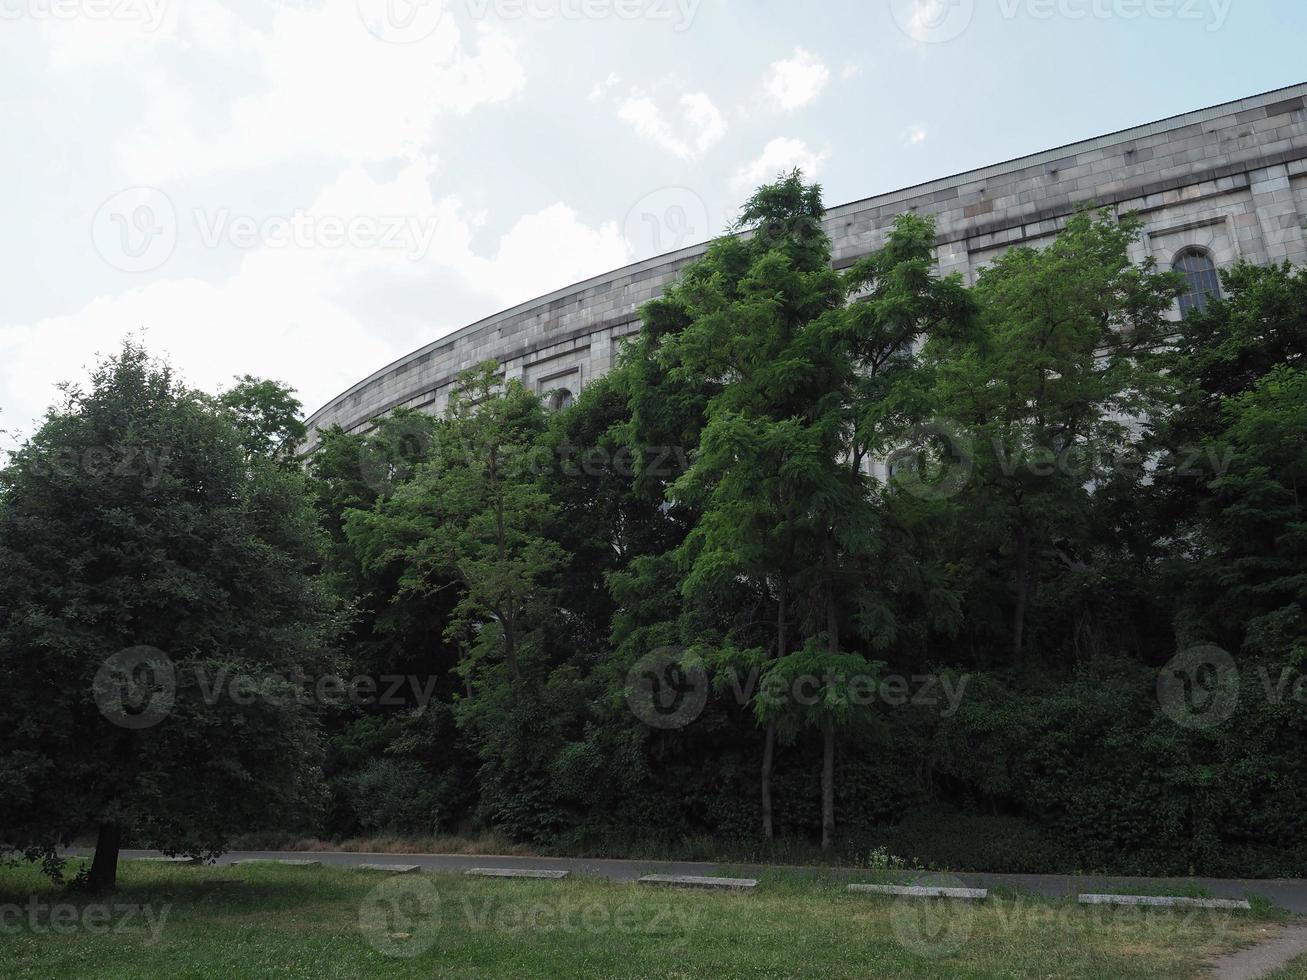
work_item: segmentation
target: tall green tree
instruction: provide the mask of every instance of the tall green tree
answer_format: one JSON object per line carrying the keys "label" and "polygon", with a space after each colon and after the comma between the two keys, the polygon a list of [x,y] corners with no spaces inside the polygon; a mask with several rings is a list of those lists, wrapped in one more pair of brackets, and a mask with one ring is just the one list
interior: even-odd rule
{"label": "tall green tree", "polygon": [[1231,400],[1249,392],[1279,366],[1300,370],[1307,364],[1307,270],[1286,265],[1265,267],[1241,264],[1223,273],[1224,296],[1211,298],[1204,310],[1190,312],[1156,353],[1156,367],[1177,381],[1175,405],[1159,423],[1150,445],[1159,458],[1156,479],[1149,492],[1149,527],[1161,541],[1184,538],[1173,531],[1178,527],[1192,527],[1194,518],[1205,511],[1213,496],[1213,482],[1231,467],[1228,408]]}
{"label": "tall green tree", "polygon": [[291,388],[276,381],[245,375],[236,379],[236,384],[219,394],[218,403],[230,413],[234,424],[242,434],[242,442],[248,454],[269,457],[292,466],[297,452],[308,431],[301,419],[302,405]]}
{"label": "tall green tree", "polygon": [[445,624],[444,637],[461,650],[457,669],[463,688],[457,715],[484,759],[482,781],[539,771],[555,738],[541,735],[551,721],[539,702],[549,674],[545,630],[555,600],[554,581],[566,560],[561,548],[548,535],[554,509],[539,477],[539,443],[547,421],[539,399],[516,380],[503,383],[493,362],[464,373],[451,397],[432,458],[371,511],[352,511],[346,514],[346,533],[366,569],[394,568],[398,574],[398,597],[434,601],[449,589],[455,600]]}
{"label": "tall green tree", "polygon": [[1075,562],[1077,547],[1089,540],[1095,485],[1111,477],[1123,465],[1137,469],[1145,449],[1145,431],[1161,412],[1170,385],[1151,363],[1149,351],[1168,332],[1167,316],[1181,287],[1175,275],[1158,271],[1152,259],[1136,266],[1128,255],[1142,228],[1139,217],[1082,212],[1073,217],[1048,248],[1012,248],[982,273],[975,290],[981,313],[979,335],[959,342],[945,339],[931,346],[942,415],[960,425],[974,448],[974,479],[967,485],[965,505],[973,515],[972,538],[980,547],[998,550],[1008,578],[1010,657],[1018,664],[1026,653],[1030,601],[1053,568]]}
{"label": "tall green tree", "polygon": [[72,388],[0,475],[0,846],[54,861],[58,847],[88,829],[99,833],[89,883],[100,892],[114,888],[119,848],[126,842],[204,857],[220,853],[233,833],[302,822],[320,804],[320,747],[314,709],[297,678],[321,676],[331,665],[334,607],[308,571],[323,553],[304,477],[248,452],[243,435],[209,397],[185,389],[168,369],[131,343],[94,369],[88,390]]}
{"label": "tall green tree", "polygon": [[[883,577],[885,530],[863,461],[886,444],[899,422],[902,380],[912,374],[914,345],[940,323],[952,323],[967,308],[958,283],[939,283],[929,271],[934,232],[928,223],[908,219],[898,224],[887,248],[843,275],[832,270],[820,190],[795,173],[759,190],[743,209],[739,236],[722,239],[661,300],[651,327],[672,323],[657,352],[661,374],[688,391],[703,391],[706,399],[692,469],[671,488],[671,498],[701,514],[681,549],[683,601],[719,609],[743,588],[754,596],[737,622],[720,624],[701,644],[727,673],[761,670],[771,683],[810,675],[823,679],[822,695],[815,704],[756,705],[765,729],[761,785],[763,833],[773,835],[770,777],[776,737],[809,725],[822,733],[822,846],[834,844],[835,753],[838,731],[854,718],[841,678],[863,678],[878,669],[857,650],[887,648],[895,635],[890,596],[898,584]],[[757,605],[771,609],[772,637],[759,645]]]}

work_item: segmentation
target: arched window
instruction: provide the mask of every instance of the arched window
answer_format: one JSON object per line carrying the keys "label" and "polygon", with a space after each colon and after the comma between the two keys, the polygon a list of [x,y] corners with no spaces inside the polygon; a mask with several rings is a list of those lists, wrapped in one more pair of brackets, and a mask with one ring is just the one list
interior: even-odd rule
{"label": "arched window", "polygon": [[574,397],[571,391],[565,388],[555,390],[550,397],[550,405],[553,411],[561,411],[570,407],[574,402]]}
{"label": "arched window", "polygon": [[1210,296],[1219,298],[1221,294],[1219,277],[1214,262],[1207,251],[1197,248],[1186,248],[1176,256],[1173,266],[1174,271],[1181,273],[1185,279],[1187,290],[1180,298],[1180,310],[1182,317],[1187,317],[1193,311],[1203,311],[1206,307]]}

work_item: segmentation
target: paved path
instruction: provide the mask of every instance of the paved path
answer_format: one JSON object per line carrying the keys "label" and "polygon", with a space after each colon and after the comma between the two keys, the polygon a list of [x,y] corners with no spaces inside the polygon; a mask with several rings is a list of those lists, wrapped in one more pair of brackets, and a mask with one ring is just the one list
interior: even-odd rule
{"label": "paved path", "polygon": [[[428,871],[460,872],[472,867],[546,869],[567,869],[578,875],[600,877],[619,882],[631,882],[646,874],[661,873],[708,876],[726,873],[756,877],[759,873],[778,872],[805,875],[828,874],[842,880],[875,880],[875,874],[849,869],[603,859],[464,855],[376,854],[345,852],[236,851],[223,855],[216,863],[226,866],[238,860],[261,859],[318,860],[324,865],[351,867],[367,863],[412,863]],[[1198,886],[1212,897],[1238,899],[1260,894],[1292,913],[1307,916],[1307,880],[1196,879],[1147,879],[1099,876],[986,874],[961,873],[953,876],[968,888],[1018,888],[1049,898],[1075,897],[1079,893],[1137,893],[1142,886],[1150,895],[1165,891],[1168,884],[1176,885],[1176,895]],[[123,851],[123,858],[158,856],[158,851]],[[90,855],[88,849],[71,849],[70,854]]]}
{"label": "paved path", "polygon": [[1222,957],[1214,961],[1210,975],[1215,980],[1255,980],[1280,969],[1296,958],[1307,955],[1307,925],[1290,925],[1281,930],[1269,940],[1256,946]]}

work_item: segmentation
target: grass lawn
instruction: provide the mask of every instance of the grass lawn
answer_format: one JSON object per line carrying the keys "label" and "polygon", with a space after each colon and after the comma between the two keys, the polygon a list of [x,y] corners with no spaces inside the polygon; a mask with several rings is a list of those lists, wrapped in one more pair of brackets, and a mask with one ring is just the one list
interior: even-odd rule
{"label": "grass lawn", "polygon": [[1307,980],[1307,956],[1296,958],[1285,967],[1266,976],[1266,980]]}
{"label": "grass lawn", "polygon": [[120,892],[105,901],[71,895],[50,885],[33,867],[0,869],[0,977],[192,978],[293,977],[674,977],[1191,977],[1207,958],[1254,941],[1273,910],[1244,913],[1092,908],[1001,892],[984,904],[915,901],[847,894],[839,884],[779,873],[761,880],[755,893],[727,894],[662,889],[581,879],[558,882],[471,879],[449,875],[391,875],[346,869],[261,866],[223,869],[127,862],[120,866]]}

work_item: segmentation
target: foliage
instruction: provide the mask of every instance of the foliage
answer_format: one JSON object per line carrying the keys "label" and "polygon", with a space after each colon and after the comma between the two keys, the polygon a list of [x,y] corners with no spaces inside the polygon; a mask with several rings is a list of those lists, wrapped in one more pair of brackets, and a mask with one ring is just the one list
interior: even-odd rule
{"label": "foliage", "polygon": [[300,418],[302,406],[291,388],[277,382],[246,375],[237,379],[237,383],[218,397],[218,404],[231,414],[233,423],[242,435],[242,444],[248,454],[272,458],[287,464],[293,464],[295,451],[305,438],[307,430]]}
{"label": "foliage", "polygon": [[[827,854],[885,866],[1030,871],[1307,875],[1307,786],[1301,773],[1307,697],[1307,271],[1239,266],[1224,273],[1224,297],[1176,321],[1177,278],[1134,262],[1140,219],[1086,210],[1041,247],[1009,248],[970,286],[935,271],[937,234],[928,219],[902,215],[870,254],[842,270],[833,262],[820,189],[789,173],[746,201],[738,224],[646,306],[612,373],[588,383],[572,406],[549,412],[527,382],[489,362],[462,374],[441,417],[399,408],[361,432],[323,431],[304,475],[291,465],[298,405],[283,386],[246,377],[216,400],[188,392],[130,348],[49,418],[0,483],[0,712],[3,842],[38,855],[97,824],[121,822],[135,840],[198,853],[221,848],[229,823],[267,817],[315,834],[500,832],[537,847],[766,860]],[[183,680],[171,722],[144,733],[107,732],[87,692],[99,661],[124,645],[150,643],[187,667],[242,669],[270,694],[290,668],[325,668],[333,627],[340,639],[337,671],[409,681],[392,701],[209,705]],[[1228,650],[1236,699],[1227,715],[1188,725],[1158,689],[1197,644]],[[169,447],[168,465],[132,481],[82,465],[104,445],[114,452]],[[688,698],[694,710],[678,727],[651,726],[635,699]],[[1211,700],[1211,671],[1189,677],[1188,707]]]}
{"label": "foliage", "polygon": [[[92,884],[112,888],[118,840],[197,855],[220,853],[232,832],[308,819],[319,804],[321,749],[312,705],[294,679],[321,676],[331,664],[332,606],[309,569],[322,557],[305,478],[263,456],[247,456],[242,434],[209,399],[181,387],[169,369],[129,343],[92,372],[89,391],[71,389],[0,476],[0,841],[31,855],[51,853],[88,827],[99,827],[103,846]],[[154,725],[134,725],[135,694],[163,706]],[[122,660],[127,679],[109,671],[123,657],[148,649],[139,662]],[[128,723],[111,721],[121,704]]]}

